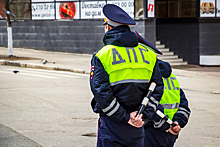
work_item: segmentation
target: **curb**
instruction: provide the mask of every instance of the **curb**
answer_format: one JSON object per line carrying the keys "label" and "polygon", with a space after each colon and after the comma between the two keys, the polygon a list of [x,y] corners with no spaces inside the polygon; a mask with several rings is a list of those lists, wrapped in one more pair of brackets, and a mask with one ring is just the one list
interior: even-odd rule
{"label": "curb", "polygon": [[27,63],[22,63],[15,61],[0,60],[0,65],[10,66],[14,66],[28,68],[42,69],[49,70],[65,71],[77,73],[86,74],[90,74],[89,71],[87,71],[80,69],[71,69],[58,67],[48,66],[41,65],[29,63],[25,64]]}
{"label": "curb", "polygon": [[9,127],[2,124],[0,124],[0,133],[1,131],[0,139],[1,141],[0,146],[3,147],[43,147],[43,146],[31,139],[25,136],[20,133],[19,133],[11,128],[9,128]]}

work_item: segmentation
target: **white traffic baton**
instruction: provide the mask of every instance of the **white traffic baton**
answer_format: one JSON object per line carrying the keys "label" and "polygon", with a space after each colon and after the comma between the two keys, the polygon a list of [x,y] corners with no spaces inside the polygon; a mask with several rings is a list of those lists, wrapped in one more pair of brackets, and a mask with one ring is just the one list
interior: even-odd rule
{"label": "white traffic baton", "polygon": [[145,96],[142,102],[139,110],[136,116],[142,114],[149,100],[149,99],[151,96],[156,86],[156,83],[152,82],[150,86],[147,94],[146,97]]}
{"label": "white traffic baton", "polygon": [[173,121],[169,119],[169,117],[164,114],[159,110],[158,110],[155,112],[169,124],[173,127],[177,126]]}

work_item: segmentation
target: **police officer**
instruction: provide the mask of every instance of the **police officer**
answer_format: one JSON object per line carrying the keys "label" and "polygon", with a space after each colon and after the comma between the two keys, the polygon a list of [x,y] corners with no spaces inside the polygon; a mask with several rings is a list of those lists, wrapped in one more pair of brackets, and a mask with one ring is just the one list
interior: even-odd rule
{"label": "police officer", "polygon": [[[94,112],[99,113],[100,117],[98,123],[97,146],[102,147],[117,147],[121,146],[126,147],[144,147],[144,128],[142,119],[150,119],[155,112],[162,95],[164,86],[157,62],[156,54],[147,50],[142,46],[138,45],[138,39],[134,32],[131,32],[128,25],[135,25],[135,21],[124,11],[119,6],[108,4],[103,7],[103,12],[105,16],[105,23],[106,32],[103,39],[105,46],[103,47],[94,54],[91,62],[90,85],[94,97],[91,103]],[[155,82],[157,85],[143,114],[135,117],[142,100],[147,93],[147,90],[151,82]]]}
{"label": "police officer", "polygon": [[187,100],[183,91],[180,87],[179,83],[176,77],[172,72],[172,70],[169,63],[167,62],[162,61],[158,60],[158,62],[163,79],[164,85],[164,92],[160,102],[160,104],[157,109],[161,110],[167,116],[178,125],[176,127],[172,127],[167,123],[166,123],[164,119],[159,118],[157,114],[155,114],[152,118],[153,121],[150,122],[145,125],[145,147],[151,146],[152,147],[173,147],[177,137],[182,127],[183,129],[188,122],[188,121],[190,114],[190,110],[188,106],[188,100]]}
{"label": "police officer", "polygon": [[[164,92],[158,107],[157,108],[170,118],[172,120],[176,123],[177,127],[172,127],[162,119],[156,114],[153,115],[152,120],[148,122],[145,126],[145,147],[171,147],[173,146],[178,135],[181,129],[182,128],[187,124],[190,114],[190,110],[188,106],[188,100],[187,100],[183,91],[180,87],[179,83],[176,77],[172,72],[171,65],[167,62],[163,62],[165,61],[158,60],[158,62],[161,74],[163,78],[164,86]],[[142,37],[135,31],[136,35],[139,37],[139,41],[142,45],[151,50],[159,54],[163,54],[159,51],[155,47]]]}

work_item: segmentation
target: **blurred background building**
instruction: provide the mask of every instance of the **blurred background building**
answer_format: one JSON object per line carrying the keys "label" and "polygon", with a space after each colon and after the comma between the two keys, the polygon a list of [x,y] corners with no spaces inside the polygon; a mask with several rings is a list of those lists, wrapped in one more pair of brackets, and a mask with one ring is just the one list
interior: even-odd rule
{"label": "blurred background building", "polygon": [[[220,65],[220,0],[101,0],[97,1],[91,0],[13,0],[8,9],[17,16],[15,17],[11,16],[13,37],[13,46],[15,47],[30,48],[51,51],[55,51],[81,53],[92,53],[103,46],[103,42],[104,28],[102,24],[104,16],[102,12],[102,8],[105,4],[110,3],[118,5],[128,13],[137,22],[137,26],[131,26],[132,31],[136,30],[144,37],[167,55],[177,56],[190,64],[203,65]],[[7,46],[7,27],[5,19],[5,11],[1,8],[4,8],[4,0],[0,0],[0,46]]]}

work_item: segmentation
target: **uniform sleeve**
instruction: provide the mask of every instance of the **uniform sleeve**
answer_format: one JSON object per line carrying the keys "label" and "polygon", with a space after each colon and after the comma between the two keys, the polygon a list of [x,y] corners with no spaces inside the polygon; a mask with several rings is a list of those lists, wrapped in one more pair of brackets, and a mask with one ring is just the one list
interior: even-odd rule
{"label": "uniform sleeve", "polygon": [[[181,128],[182,128],[187,124],[189,116],[190,116],[190,109],[188,107],[188,102],[183,91],[182,90],[181,88],[180,90],[180,96],[181,96],[179,109],[178,110],[175,114],[173,118],[173,121],[177,121]],[[153,121],[154,128],[156,128],[160,130],[165,130],[169,129],[170,125],[163,119],[162,119],[155,113],[151,119],[151,121]],[[160,110],[163,114],[164,112],[164,111],[163,107],[159,104],[159,107],[158,105],[157,110]]]}
{"label": "uniform sleeve", "polygon": [[156,86],[152,94],[146,107],[145,108],[143,116],[143,119],[148,119],[149,121],[154,114],[160,101],[163,94],[164,85],[163,82],[162,78],[157,61],[156,62],[153,73],[151,79],[150,83],[153,82],[157,83],[156,84]]}
{"label": "uniform sleeve", "polygon": [[[166,130],[170,128],[170,126],[166,121],[166,120],[162,118],[156,113],[154,113],[154,114],[151,119],[151,120],[153,123],[154,128],[158,128],[157,129],[165,131]],[[157,110],[160,110],[163,114],[164,112],[164,107],[163,109],[162,105],[159,104],[157,108]]]}
{"label": "uniform sleeve", "polygon": [[114,95],[110,86],[109,80],[109,76],[105,70],[100,60],[94,55],[92,60],[91,63],[90,83],[91,90],[94,96],[94,100],[97,102],[103,113],[104,113],[108,116],[113,120],[117,122],[122,122],[127,123],[130,118],[130,114],[126,112],[126,111],[119,103]]}
{"label": "uniform sleeve", "polygon": [[188,122],[189,117],[191,112],[188,106],[188,102],[187,98],[186,98],[184,93],[182,89],[180,89],[180,97],[181,97],[180,101],[180,105],[177,112],[175,114],[173,118],[173,121],[177,121],[179,124],[182,129]]}

